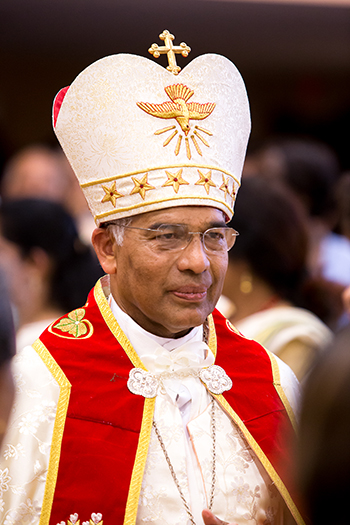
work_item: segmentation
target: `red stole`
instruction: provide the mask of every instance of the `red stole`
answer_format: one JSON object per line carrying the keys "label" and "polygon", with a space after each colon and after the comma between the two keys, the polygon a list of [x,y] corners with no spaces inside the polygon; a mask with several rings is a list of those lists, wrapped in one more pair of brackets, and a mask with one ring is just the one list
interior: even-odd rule
{"label": "red stole", "polygon": [[[66,316],[55,322],[41,335],[40,339],[64,373],[72,386],[62,443],[55,493],[51,512],[50,525],[55,525],[68,519],[71,514],[78,513],[81,522],[89,520],[92,513],[101,513],[105,525],[122,524],[141,426],[144,403],[144,397],[132,394],[127,387],[129,373],[133,366],[118,340],[107,325],[94,296],[95,291],[91,291],[86,305],[74,315]],[[215,363],[222,366],[233,382],[232,389],[223,396],[245,425],[285,483],[285,474],[288,470],[290,454],[285,447],[286,432],[291,433],[291,425],[284,406],[274,388],[270,359],[266,351],[258,344],[244,338],[230,329],[225,318],[216,310],[213,314],[217,340],[217,357]],[[70,333],[61,329],[66,324],[77,327],[77,331]]]}

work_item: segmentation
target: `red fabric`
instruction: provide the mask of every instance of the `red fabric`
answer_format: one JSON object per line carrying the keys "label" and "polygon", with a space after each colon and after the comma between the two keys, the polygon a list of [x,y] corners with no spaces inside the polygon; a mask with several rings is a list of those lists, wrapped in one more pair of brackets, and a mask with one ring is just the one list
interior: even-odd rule
{"label": "red fabric", "polygon": [[69,85],[68,87],[62,88],[58,93],[55,98],[53,106],[53,125],[55,128],[57,120],[59,112],[65,96],[69,88]]}
{"label": "red fabric", "polygon": [[286,444],[293,439],[294,434],[290,420],[273,384],[273,378],[270,358],[264,348],[257,342],[246,339],[228,328],[226,319],[216,310],[214,316],[217,338],[217,356],[215,364],[222,366],[232,379],[233,385],[229,391],[224,393],[224,397],[243,422],[286,485],[292,490],[291,472],[293,472],[292,455],[289,448]]}
{"label": "red fabric", "polygon": [[[57,337],[46,330],[40,338],[73,385],[63,438],[57,483],[50,521],[50,525],[54,525],[68,519],[71,514],[77,512],[81,521],[87,521],[93,513],[102,513],[105,524],[122,524],[142,419],[144,398],[130,393],[126,384],[132,364],[116,339],[106,325],[91,291],[86,307],[86,318],[92,323],[94,330],[93,335],[87,339]],[[227,327],[225,318],[215,311],[214,316],[217,331],[218,349],[217,364],[223,367],[233,381],[233,388],[224,395],[233,409],[241,418],[276,468],[283,474],[280,464],[288,460],[283,435],[285,429],[292,430],[284,408],[273,386],[270,360],[265,351],[261,346],[234,333]],[[56,330],[57,334],[62,335],[62,331]]]}

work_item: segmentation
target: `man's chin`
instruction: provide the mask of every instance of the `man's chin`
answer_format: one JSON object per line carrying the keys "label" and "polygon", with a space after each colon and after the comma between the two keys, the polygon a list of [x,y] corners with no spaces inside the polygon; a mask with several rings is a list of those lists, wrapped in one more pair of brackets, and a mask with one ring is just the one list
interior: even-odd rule
{"label": "man's chin", "polygon": [[211,312],[206,310],[204,313],[200,312],[187,312],[187,314],[182,321],[179,319],[177,323],[173,323],[172,326],[168,326],[169,333],[172,333],[172,335],[168,337],[178,338],[183,336],[190,332],[194,327],[202,325],[205,321],[208,316]]}

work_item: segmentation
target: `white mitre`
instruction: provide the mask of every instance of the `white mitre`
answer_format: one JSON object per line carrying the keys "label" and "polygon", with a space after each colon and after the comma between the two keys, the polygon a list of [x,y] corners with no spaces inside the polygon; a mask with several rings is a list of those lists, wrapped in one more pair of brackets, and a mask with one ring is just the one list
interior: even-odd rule
{"label": "white mitre", "polygon": [[223,56],[210,54],[197,57],[176,76],[148,58],[127,54],[118,54],[101,59],[86,68],[69,87],[60,91],[55,100],[53,113],[54,129],[63,149],[77,176],[97,225],[103,222],[170,207],[188,205],[212,206],[223,211],[229,220],[232,216],[234,203],[240,181],[250,129],[249,104],[243,80],[235,65]]}

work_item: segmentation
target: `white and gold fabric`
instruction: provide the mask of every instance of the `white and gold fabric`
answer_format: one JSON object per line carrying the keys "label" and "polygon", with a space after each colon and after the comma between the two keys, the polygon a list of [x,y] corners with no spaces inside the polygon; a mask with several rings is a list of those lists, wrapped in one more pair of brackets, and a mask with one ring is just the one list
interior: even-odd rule
{"label": "white and gold fabric", "polygon": [[176,76],[153,61],[139,56],[120,54],[106,57],[92,64],[81,73],[68,88],[59,93],[54,104],[54,130],[77,176],[97,225],[106,221],[179,205],[194,205],[213,206],[224,211],[229,220],[232,216],[234,204],[239,185],[250,129],[249,104],[243,80],[235,65],[223,56],[210,54],[197,57]]}

